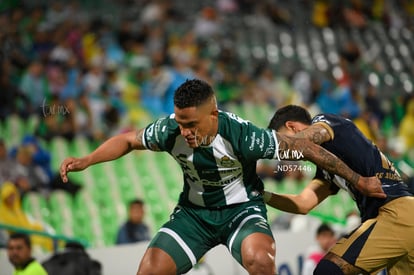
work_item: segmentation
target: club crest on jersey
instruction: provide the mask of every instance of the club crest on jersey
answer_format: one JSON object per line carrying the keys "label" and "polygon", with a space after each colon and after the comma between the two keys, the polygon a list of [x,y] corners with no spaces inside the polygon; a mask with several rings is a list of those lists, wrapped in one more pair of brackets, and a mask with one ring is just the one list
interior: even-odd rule
{"label": "club crest on jersey", "polygon": [[225,167],[230,167],[234,166],[234,161],[227,156],[223,156],[220,161],[220,164]]}

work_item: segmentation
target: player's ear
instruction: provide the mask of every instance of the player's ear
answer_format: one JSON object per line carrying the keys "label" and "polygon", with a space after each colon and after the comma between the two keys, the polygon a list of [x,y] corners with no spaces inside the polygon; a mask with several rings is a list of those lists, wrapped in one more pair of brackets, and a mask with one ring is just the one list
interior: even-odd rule
{"label": "player's ear", "polygon": [[285,126],[287,129],[296,133],[297,130],[295,126],[295,122],[291,121],[286,121],[285,124]]}

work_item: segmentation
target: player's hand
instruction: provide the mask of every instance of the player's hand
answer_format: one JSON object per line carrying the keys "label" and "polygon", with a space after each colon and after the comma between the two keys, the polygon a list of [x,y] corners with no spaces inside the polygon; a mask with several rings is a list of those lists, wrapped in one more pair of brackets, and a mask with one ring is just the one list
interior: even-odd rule
{"label": "player's hand", "polygon": [[374,176],[375,177],[360,177],[356,186],[356,187],[363,195],[371,197],[382,198],[386,198],[387,196],[384,192],[382,188],[382,184],[378,178]]}
{"label": "player's hand", "polygon": [[60,175],[63,182],[67,182],[68,180],[67,174],[70,172],[75,171],[79,171],[83,170],[88,167],[88,165],[87,161],[83,158],[76,158],[70,157],[65,159],[62,163],[60,167]]}

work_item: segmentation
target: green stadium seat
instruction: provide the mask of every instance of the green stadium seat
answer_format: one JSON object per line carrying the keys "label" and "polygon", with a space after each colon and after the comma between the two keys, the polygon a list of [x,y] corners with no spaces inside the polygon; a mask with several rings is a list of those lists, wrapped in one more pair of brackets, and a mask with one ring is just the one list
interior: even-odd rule
{"label": "green stadium seat", "polygon": [[32,192],[30,192],[25,195],[22,199],[22,207],[25,213],[26,213],[36,219],[42,218],[39,200],[39,194]]}
{"label": "green stadium seat", "polygon": [[60,165],[65,158],[69,156],[70,151],[68,147],[68,143],[64,138],[60,137],[55,137],[50,141],[49,146],[49,152],[51,153],[51,157],[52,161],[51,162],[52,170],[55,171],[59,171]]}
{"label": "green stadium seat", "polygon": [[134,199],[138,196],[135,191],[133,184],[130,177],[126,176],[120,176],[122,177],[118,177],[118,181],[117,185],[119,189],[122,201],[125,204]]}
{"label": "green stadium seat", "polygon": [[27,120],[26,126],[25,129],[25,133],[28,134],[34,134],[38,126],[39,122],[40,119],[38,115],[31,115]]}

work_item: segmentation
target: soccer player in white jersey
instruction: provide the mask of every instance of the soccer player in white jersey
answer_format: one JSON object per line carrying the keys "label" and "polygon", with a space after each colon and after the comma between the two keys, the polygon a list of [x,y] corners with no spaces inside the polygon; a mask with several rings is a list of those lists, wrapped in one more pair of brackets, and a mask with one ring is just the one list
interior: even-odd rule
{"label": "soccer player in white jersey", "polygon": [[164,224],[150,243],[140,263],[137,274],[182,274],[188,272],[201,258],[210,249],[220,244],[225,245],[236,260],[251,274],[272,275],[276,273],[275,258],[275,242],[267,221],[266,208],[262,198],[263,184],[256,173],[256,160],[263,158],[278,158],[282,155],[287,158],[306,158],[329,171],[340,175],[368,194],[381,197],[384,195],[377,179],[360,177],[341,161],[323,148],[305,139],[297,139],[281,135],[269,129],[261,129],[233,114],[218,110],[215,96],[211,86],[200,80],[195,79],[184,82],[176,91],[174,97],[174,114],[157,120],[144,128],[115,136],[106,141],[93,152],[81,158],[70,157],[64,160],[60,169],[62,180],[67,182],[67,173],[82,170],[97,163],[116,159],[134,150],[166,151],[180,164],[183,174],[183,187],[177,206],[174,210],[169,221]]}

